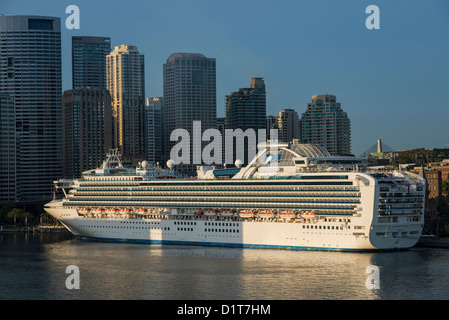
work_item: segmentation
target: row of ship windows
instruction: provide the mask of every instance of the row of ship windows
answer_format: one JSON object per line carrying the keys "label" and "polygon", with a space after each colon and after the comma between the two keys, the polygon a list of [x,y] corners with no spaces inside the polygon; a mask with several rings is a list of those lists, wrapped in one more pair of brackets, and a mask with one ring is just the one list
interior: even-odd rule
{"label": "row of ship windows", "polygon": [[88,228],[99,228],[118,229],[149,229],[166,230],[170,230],[170,227],[165,227],[147,226],[108,226],[102,225],[104,226],[96,225],[83,225],[79,227]]}
{"label": "row of ship windows", "polygon": [[[217,228],[219,229],[211,228],[205,228],[204,231],[207,232],[217,232],[234,233],[239,233],[239,229],[225,229]],[[193,231],[193,228],[178,227],[177,230],[178,231]]]}
{"label": "row of ship windows", "polygon": [[[274,197],[292,197],[315,198],[328,198],[332,197],[345,198],[360,198],[360,194],[308,194],[286,193],[275,193],[268,191],[264,192],[260,191],[253,193],[245,190],[245,194],[237,194],[233,193],[229,194],[224,194],[221,192],[215,192],[222,197],[240,197],[245,196],[249,197],[258,196],[267,197],[265,196]],[[120,193],[112,191],[106,192],[96,192],[86,191],[77,191],[75,195],[76,198],[82,197],[109,196],[115,196],[113,197],[122,196],[130,196],[128,191]],[[131,196],[135,197],[140,196],[150,197],[148,196],[157,197],[163,196],[167,193],[161,192],[155,193],[157,192],[146,193],[143,191],[135,191],[135,193]],[[210,191],[205,192],[193,193],[189,192],[190,197],[194,196],[198,197],[203,196],[213,196]],[[178,196],[186,197],[182,195]]]}
{"label": "row of ship windows", "polygon": [[[302,225],[302,228],[305,229],[318,229],[339,230],[343,230],[343,226],[330,226],[312,225]],[[348,226],[348,229],[350,229],[350,226]]]}
{"label": "row of ship windows", "polygon": [[237,190],[248,191],[253,191],[257,192],[262,191],[271,191],[275,190],[286,191],[299,191],[322,192],[357,192],[359,191],[358,187],[307,187],[303,187],[292,185],[293,186],[283,185],[277,185],[241,186],[192,186],[188,185],[184,186],[176,186],[172,185],[162,186],[146,186],[141,183],[137,183],[133,185],[128,184],[132,181],[125,181],[121,184],[101,183],[81,183],[78,190],[98,190],[98,187],[107,187],[108,190],[141,191],[159,191],[163,192],[170,191],[233,191]]}
{"label": "row of ship windows", "polygon": [[[130,196],[134,199],[123,199],[123,201],[129,201],[142,200],[149,201],[153,200],[157,201],[161,200],[170,200],[170,202],[187,201],[200,201],[207,202],[213,200],[212,202],[245,202],[259,202],[266,199],[262,197],[252,198],[238,197],[234,197],[235,199],[222,198],[220,199],[215,198],[211,199],[199,197],[191,197],[187,196],[183,197],[170,197],[167,199],[167,197],[158,197],[154,199],[147,199],[150,197],[140,196]],[[292,196],[283,198],[267,196],[270,200],[275,200],[278,202],[282,202],[309,203],[322,203],[327,204],[331,203],[340,204],[355,204],[360,203],[360,199],[340,199],[342,200],[334,199],[325,199],[325,198],[314,200],[316,199],[309,199],[297,197],[292,197]],[[107,198],[99,196],[85,197],[80,196],[72,199],[72,201],[88,201],[96,199],[103,201],[117,201],[117,198]]]}
{"label": "row of ship windows", "polygon": [[[390,233],[388,232],[376,232],[376,236],[387,237],[390,235]],[[421,233],[418,231],[410,231],[410,235],[418,235]],[[399,236],[399,232],[392,232],[391,234],[393,237],[397,237]],[[401,237],[403,237],[407,236],[407,232],[405,231],[400,233]]]}
{"label": "row of ship windows", "polygon": [[[205,222],[205,226],[221,226],[238,227],[239,225],[239,223],[233,222]],[[197,222],[195,221],[175,221],[174,224],[177,225],[197,225]]]}

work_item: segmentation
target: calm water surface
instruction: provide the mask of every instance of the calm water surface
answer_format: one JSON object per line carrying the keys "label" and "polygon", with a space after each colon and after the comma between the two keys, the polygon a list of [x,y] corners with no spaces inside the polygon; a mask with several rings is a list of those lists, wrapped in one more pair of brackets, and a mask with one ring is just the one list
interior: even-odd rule
{"label": "calm water surface", "polygon": [[[407,251],[379,253],[352,253],[222,248],[191,246],[119,244],[78,240],[64,233],[42,234],[3,233],[0,237],[0,299],[41,299],[107,299],[222,300],[231,299],[317,300],[342,299],[346,300],[449,299],[449,250],[416,248]],[[80,289],[70,290],[66,288],[66,267],[74,264],[80,269]],[[365,283],[368,276],[365,269],[372,264],[379,268],[380,289],[368,289]]]}

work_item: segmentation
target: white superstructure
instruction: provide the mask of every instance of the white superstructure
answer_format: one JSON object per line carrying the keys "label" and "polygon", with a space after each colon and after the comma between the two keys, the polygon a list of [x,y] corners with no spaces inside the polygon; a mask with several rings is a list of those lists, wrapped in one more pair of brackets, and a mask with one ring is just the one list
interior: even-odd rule
{"label": "white superstructure", "polygon": [[60,221],[77,237],[109,241],[153,243],[161,243],[276,248],[331,250],[385,250],[410,248],[419,241],[424,222],[425,179],[411,173],[398,171],[386,172],[370,172],[362,169],[366,164],[364,158],[346,157],[333,157],[322,147],[305,144],[287,144],[270,142],[264,145],[252,162],[245,167],[217,170],[212,167],[198,167],[198,178],[185,179],[176,177],[173,171],[150,166],[145,162],[135,169],[123,168],[116,153],[110,153],[101,168],[85,172],[80,179],[55,181],[56,187],[63,190],[64,198],[47,203],[45,210]]}

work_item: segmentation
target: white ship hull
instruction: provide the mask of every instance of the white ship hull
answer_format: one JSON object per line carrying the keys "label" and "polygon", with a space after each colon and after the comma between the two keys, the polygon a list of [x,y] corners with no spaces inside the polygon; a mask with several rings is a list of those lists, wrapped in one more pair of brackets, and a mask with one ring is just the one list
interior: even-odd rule
{"label": "white ship hull", "polygon": [[[302,222],[298,219],[294,221],[242,221],[229,219],[215,220],[206,220],[205,217],[188,219],[166,215],[156,218],[149,219],[143,218],[98,218],[80,217],[75,209],[70,209],[59,207],[58,203],[53,203],[53,207],[47,207],[46,211],[61,221],[69,231],[79,238],[104,241],[157,244],[204,245],[255,248],[270,248],[303,250],[360,251],[395,250],[406,249],[415,245],[419,239],[421,227],[415,224],[406,224],[399,226],[382,226],[388,231],[388,236],[378,236],[379,228],[362,232],[356,232],[347,227],[344,223],[326,222]],[[393,236],[396,229],[397,235]]]}

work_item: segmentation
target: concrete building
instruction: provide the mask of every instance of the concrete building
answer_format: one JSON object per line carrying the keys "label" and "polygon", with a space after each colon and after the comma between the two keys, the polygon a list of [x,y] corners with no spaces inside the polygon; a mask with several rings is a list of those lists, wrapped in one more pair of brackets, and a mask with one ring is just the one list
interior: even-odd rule
{"label": "concrete building", "polygon": [[162,166],[163,148],[163,97],[151,97],[146,99],[145,116],[146,135],[147,141],[147,157],[146,159],[149,163],[154,165],[158,163]]}
{"label": "concrete building", "polygon": [[74,89],[86,87],[102,89],[106,89],[106,57],[111,51],[111,43],[109,37],[79,36],[72,36],[72,85]]}
{"label": "concrete building", "polygon": [[146,157],[146,143],[144,126],[145,92],[144,69],[144,55],[140,54],[135,45],[121,45],[115,47],[113,51],[106,57],[107,65],[107,88],[111,94],[112,104],[114,146],[119,149],[125,160],[135,164],[137,161]]}
{"label": "concrete building", "polygon": [[325,147],[331,155],[339,156],[351,154],[351,135],[350,120],[347,115],[347,113],[343,111],[339,102],[336,102],[336,95],[324,94],[326,95],[316,95],[312,97],[312,102],[308,104],[306,112],[302,114],[300,121],[300,138],[302,143],[306,143],[317,144]]}
{"label": "concrete building", "polygon": [[64,91],[63,95],[62,124],[63,152],[63,176],[66,178],[76,178],[80,177],[82,172],[87,170],[94,169],[100,166],[110,148],[112,148],[112,122],[111,99],[109,91],[105,89],[85,88]]}
{"label": "concrete building", "polygon": [[16,152],[16,186],[17,200],[22,201],[45,200],[51,198],[53,191],[53,182],[62,176],[61,105],[62,80],[61,71],[61,35],[60,18],[40,16],[16,16],[0,16],[0,92],[8,94],[14,101],[15,108]]}
{"label": "concrete building", "polygon": [[16,200],[16,141],[15,137],[16,131],[16,127],[14,101],[9,95],[0,93],[0,205],[7,202]]}
{"label": "concrete building", "polygon": [[[188,132],[192,142],[194,138],[193,122],[196,121],[200,122],[201,126],[198,133],[202,136],[203,132],[208,129],[216,128],[216,62],[215,58],[208,58],[202,54],[198,53],[173,53],[168,58],[166,62],[163,66],[164,118],[164,163],[171,158],[170,153],[178,141],[171,141],[170,136],[175,129],[183,129]],[[187,162],[180,164],[178,162],[175,169],[189,174],[196,173],[196,166],[202,163],[202,151],[207,142],[203,142],[200,145],[190,144],[190,154]]]}
{"label": "concrete building", "polygon": [[299,117],[296,111],[289,109],[284,109],[279,112],[277,119],[278,136],[278,140],[284,142],[290,142],[294,139],[299,139]]}
{"label": "concrete building", "polygon": [[[263,78],[256,77],[251,79],[250,86],[249,88],[242,88],[226,96],[225,125],[226,129],[240,129],[244,132],[249,129],[253,129],[258,138],[258,129],[266,129],[266,97],[265,84]],[[247,141],[245,141],[244,152],[246,158],[240,160],[247,164],[251,157],[247,154],[251,147],[247,145]],[[234,145],[233,157],[234,157],[233,161],[236,160],[236,145]],[[256,143],[261,142],[256,139]]]}
{"label": "concrete building", "polygon": [[226,129],[241,129],[244,131],[247,129],[253,129],[257,131],[259,129],[266,129],[266,95],[265,86],[263,78],[251,78],[250,88],[240,88],[239,91],[232,92],[231,94],[226,96],[226,114],[225,123]]}

